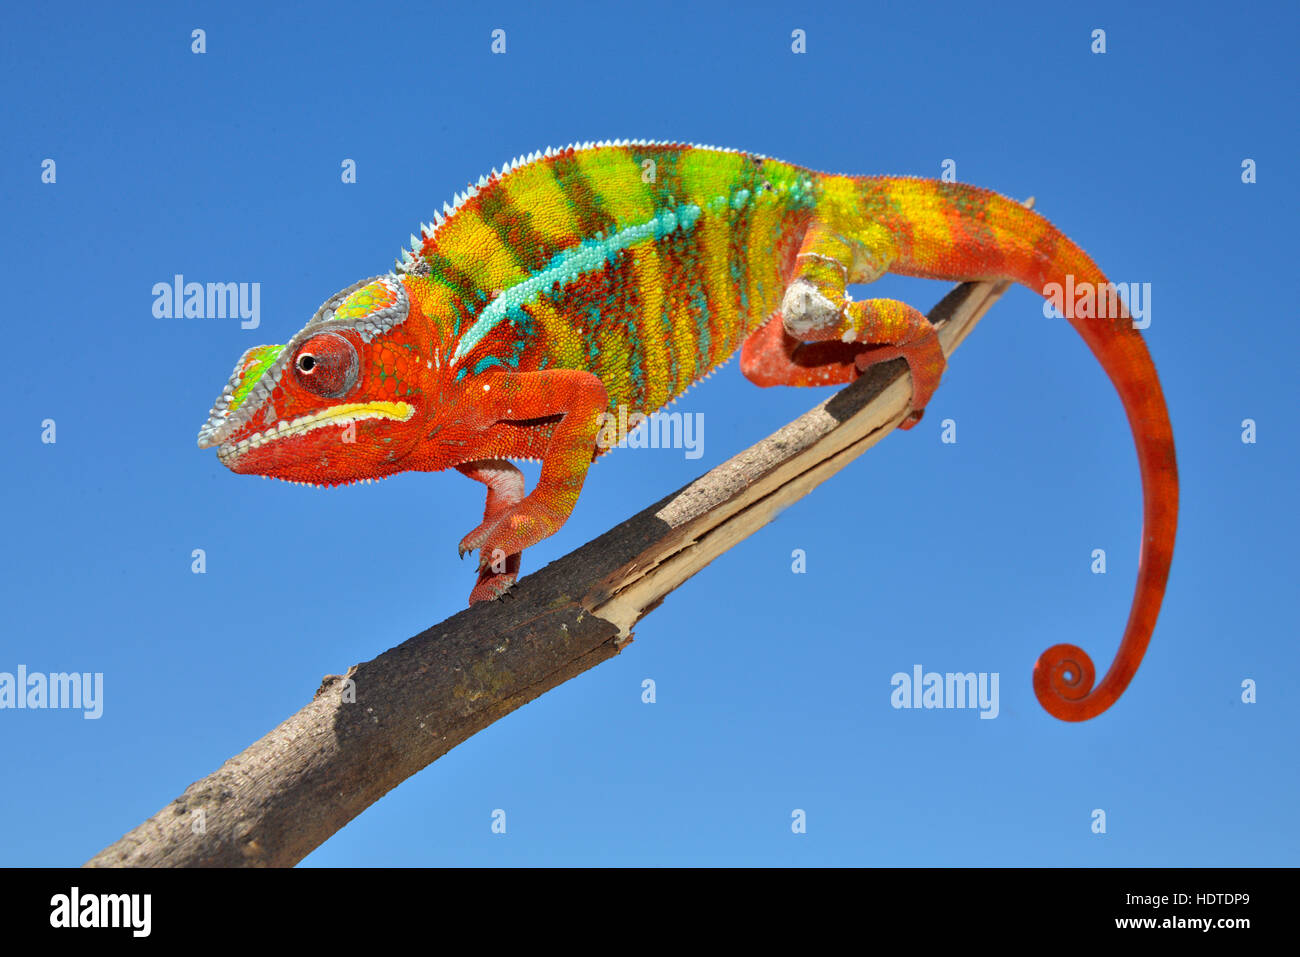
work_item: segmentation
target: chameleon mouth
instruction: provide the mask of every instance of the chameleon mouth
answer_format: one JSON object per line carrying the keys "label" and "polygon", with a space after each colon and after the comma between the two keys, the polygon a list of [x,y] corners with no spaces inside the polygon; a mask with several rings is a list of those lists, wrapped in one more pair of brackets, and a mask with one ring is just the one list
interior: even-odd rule
{"label": "chameleon mouth", "polygon": [[288,437],[296,436],[328,426],[346,426],[363,419],[384,419],[401,422],[407,422],[415,412],[415,406],[404,402],[377,401],[366,403],[346,403],[288,421],[282,420],[276,425],[252,434],[237,442],[231,440],[221,445],[217,452],[219,460],[224,464],[230,464],[247,452]]}

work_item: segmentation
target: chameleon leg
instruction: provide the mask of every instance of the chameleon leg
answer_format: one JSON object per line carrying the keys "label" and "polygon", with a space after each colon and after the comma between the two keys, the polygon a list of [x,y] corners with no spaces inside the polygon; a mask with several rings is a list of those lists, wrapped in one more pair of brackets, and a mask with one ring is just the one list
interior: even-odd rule
{"label": "chameleon leg", "polygon": [[[456,468],[463,474],[487,486],[486,502],[483,522],[467,538],[485,535],[507,511],[523,499],[525,483],[523,473],[510,462],[498,458],[460,464]],[[478,580],[470,595],[470,603],[500,597],[516,580],[520,566],[520,553],[497,558],[501,561],[480,568]]]}
{"label": "chameleon leg", "polygon": [[595,453],[600,413],[607,410],[608,398],[603,383],[594,374],[576,370],[546,370],[520,373],[488,373],[474,378],[470,386],[476,392],[477,404],[472,424],[485,430],[495,424],[517,422],[525,429],[527,420],[561,417],[554,425],[542,461],[540,478],[531,492],[516,502],[502,502],[493,522],[485,515],[485,522],[460,541],[460,554],[478,548],[480,571],[491,566],[496,552],[512,557],[559,529],[572,511]]}
{"label": "chameleon leg", "polygon": [[855,354],[854,361],[858,370],[900,357],[907,360],[913,383],[912,413],[899,427],[908,429],[917,423],[939,382],[946,363],[935,330],[923,313],[906,303],[890,299],[849,300],[845,289],[849,282],[870,282],[886,271],[891,255],[887,248],[873,248],[867,241],[849,241],[816,225],[809,230],[797,256],[794,276],[783,297],[781,310],[784,331],[798,341],[854,343],[872,347]]}

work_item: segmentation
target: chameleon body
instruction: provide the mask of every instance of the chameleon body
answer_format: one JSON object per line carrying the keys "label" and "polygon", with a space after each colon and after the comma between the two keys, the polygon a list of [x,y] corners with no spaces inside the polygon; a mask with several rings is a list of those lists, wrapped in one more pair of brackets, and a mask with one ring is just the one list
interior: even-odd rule
{"label": "chameleon body", "polygon": [[[870,282],[886,272],[953,281],[1010,279],[1042,294],[1049,283],[1106,285],[1106,278],[1085,253],[1037,213],[985,189],[931,180],[822,174],[754,154],[702,147],[623,141],[534,153],[480,179],[413,237],[393,273],[364,280],[331,297],[290,343],[246,351],[198,437],[231,470],[323,486],[373,479],[408,470],[456,469],[487,486],[485,517],[460,543],[461,554],[478,549],[479,571],[470,602],[496,597],[514,582],[522,550],[558,530],[574,507],[590,464],[607,447],[597,440],[602,413],[652,413],[739,351],[742,373],[759,385],[829,385],[851,381],[869,364],[904,356],[913,378],[912,410],[902,427],[914,425],[941,377],[945,361],[932,325],[911,305],[888,299],[849,300],[845,285]],[[1087,653],[1069,644],[1048,649],[1035,667],[1035,690],[1049,712],[1068,721],[1092,717],[1113,702],[1132,679],[1154,627],[1172,554],[1178,491],[1172,433],[1159,382],[1142,339],[1120,303],[1098,318],[1066,314],[1115,384],[1135,435],[1144,490],[1144,526],[1137,590],[1126,632],[1111,670],[1097,686]],[[540,479],[530,493],[512,460],[541,460]]]}

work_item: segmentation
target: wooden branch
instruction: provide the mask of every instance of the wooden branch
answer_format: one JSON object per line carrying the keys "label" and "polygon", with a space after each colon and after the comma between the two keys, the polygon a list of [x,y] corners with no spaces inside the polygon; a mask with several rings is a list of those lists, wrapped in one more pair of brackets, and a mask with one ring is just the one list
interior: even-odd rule
{"label": "wooden branch", "polygon": [[[589,543],[522,580],[504,601],[478,604],[340,676],[327,676],[311,703],[89,861],[87,866],[292,866],[392,788],[486,726],[570,678],[617,654],[631,638],[631,629],[681,583],[864,452],[900,423],[908,410],[912,386],[902,359],[870,368],[862,377],[784,428]],[[931,311],[946,354],[952,352],[1009,284],[985,282],[958,286]]]}

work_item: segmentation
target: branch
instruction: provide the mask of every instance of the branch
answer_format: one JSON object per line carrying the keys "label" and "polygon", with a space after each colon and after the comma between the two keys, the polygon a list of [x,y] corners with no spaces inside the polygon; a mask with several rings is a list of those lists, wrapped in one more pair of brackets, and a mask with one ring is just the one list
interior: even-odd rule
{"label": "branch", "polygon": [[[631,639],[631,629],[680,584],[871,447],[901,422],[908,411],[912,385],[902,359],[875,366],[850,385],[782,429],[582,547],[520,581],[505,600],[477,604],[340,676],[327,676],[309,704],[91,860],[86,866],[292,866],[395,786],[483,728],[549,690],[618,653]],[[945,354],[952,352],[1009,284],[982,282],[957,286],[931,311]]]}

